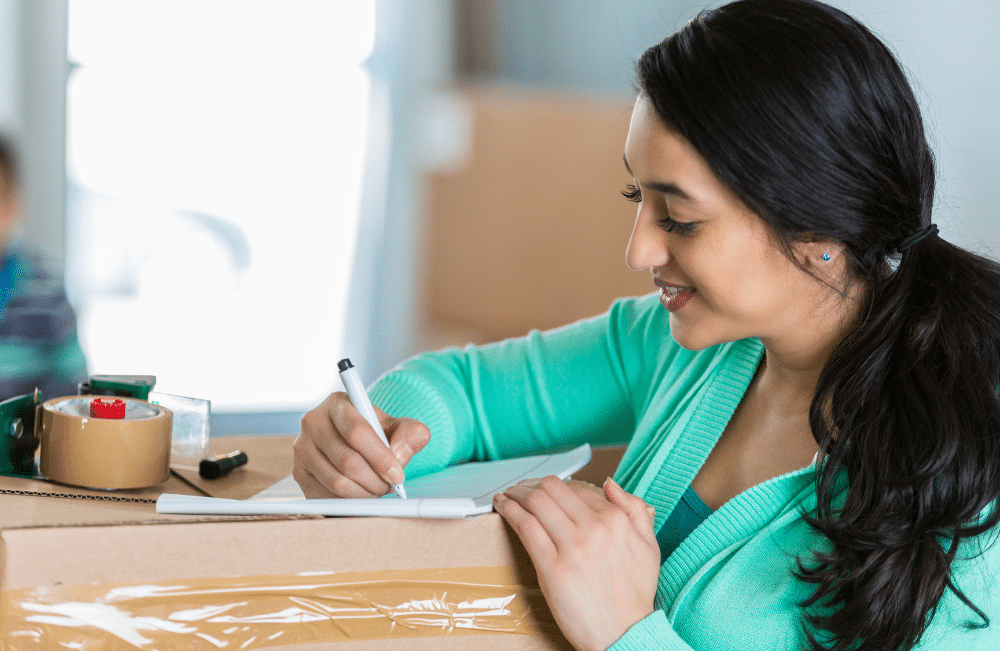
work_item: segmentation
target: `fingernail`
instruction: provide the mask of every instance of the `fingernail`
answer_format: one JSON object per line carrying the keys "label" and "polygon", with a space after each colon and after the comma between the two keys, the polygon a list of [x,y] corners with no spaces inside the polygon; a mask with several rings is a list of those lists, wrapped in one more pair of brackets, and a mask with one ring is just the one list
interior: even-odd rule
{"label": "fingernail", "polygon": [[503,499],[507,499],[505,495],[502,493],[496,493],[494,496],[493,500],[496,502],[502,501]]}
{"label": "fingernail", "polygon": [[390,483],[396,485],[404,483],[404,475],[401,469],[394,467],[387,470],[387,477]]}
{"label": "fingernail", "polygon": [[604,486],[606,486],[610,483],[613,486],[620,489],[620,487],[611,477],[607,477],[607,478],[604,483]]}

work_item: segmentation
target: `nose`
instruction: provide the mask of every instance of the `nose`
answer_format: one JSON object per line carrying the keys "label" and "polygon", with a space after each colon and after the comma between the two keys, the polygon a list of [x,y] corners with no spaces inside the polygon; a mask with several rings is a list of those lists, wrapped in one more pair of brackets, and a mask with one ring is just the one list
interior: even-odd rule
{"label": "nose", "polygon": [[626,255],[627,266],[634,271],[640,271],[652,268],[666,266],[670,260],[668,241],[669,235],[657,225],[655,217],[646,206],[640,205],[627,248]]}

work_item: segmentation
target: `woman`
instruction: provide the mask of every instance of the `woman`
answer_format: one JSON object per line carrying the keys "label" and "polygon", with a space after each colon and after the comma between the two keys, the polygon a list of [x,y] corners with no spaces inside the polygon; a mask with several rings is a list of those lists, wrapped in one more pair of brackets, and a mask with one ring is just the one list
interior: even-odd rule
{"label": "woman", "polygon": [[[899,66],[881,41],[846,14],[811,0],[742,0],[708,12],[644,54],[637,65],[640,88],[623,157],[635,181],[623,193],[639,207],[626,258],[633,269],[649,269],[660,295],[619,301],[603,316],[524,339],[418,356],[381,379],[371,392],[392,442],[388,452],[340,393],[305,416],[296,447],[296,477],[308,496],[383,495],[390,483],[464,459],[511,456],[582,441],[630,443],[615,480],[605,483],[605,499],[550,478],[508,490],[494,502],[531,554],[545,596],[561,629],[577,649],[1000,649],[1000,547],[993,545],[1000,513],[993,508],[1000,491],[1000,268],[939,238],[932,222],[934,167],[915,99]],[[645,515],[644,501],[657,507],[653,526]]]}

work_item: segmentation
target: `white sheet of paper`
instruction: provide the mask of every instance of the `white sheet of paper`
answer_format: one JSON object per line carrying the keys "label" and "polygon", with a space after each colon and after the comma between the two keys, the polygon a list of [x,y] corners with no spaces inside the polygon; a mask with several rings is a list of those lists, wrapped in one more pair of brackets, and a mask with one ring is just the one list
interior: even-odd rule
{"label": "white sheet of paper", "polygon": [[588,443],[566,452],[487,462],[473,462],[449,467],[439,472],[405,482],[408,499],[402,500],[391,494],[379,499],[305,499],[291,475],[246,501],[183,495],[162,494],[157,501],[157,513],[210,514],[315,514],[330,516],[366,516],[440,518],[458,518],[491,512],[493,495],[525,479],[554,475],[566,479],[590,462],[591,450]]}

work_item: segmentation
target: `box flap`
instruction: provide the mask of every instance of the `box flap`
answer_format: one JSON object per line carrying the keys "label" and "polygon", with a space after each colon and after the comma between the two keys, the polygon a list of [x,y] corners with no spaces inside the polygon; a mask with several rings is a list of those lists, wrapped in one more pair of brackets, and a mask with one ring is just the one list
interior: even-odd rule
{"label": "box flap", "polygon": [[[265,436],[221,437],[210,440],[210,453],[214,455],[228,453],[238,449],[246,453],[248,457],[247,464],[220,478],[209,480],[201,478],[196,471],[175,468],[172,472],[181,477],[207,496],[232,499],[246,499],[269,487],[291,473],[293,466],[292,436],[287,435]],[[183,494],[199,494],[188,490]],[[173,491],[162,490],[161,493]]]}

